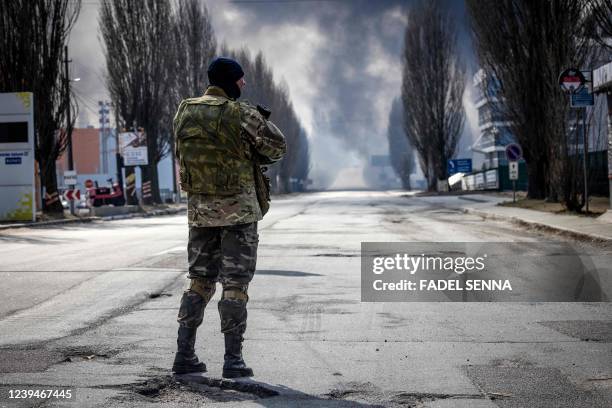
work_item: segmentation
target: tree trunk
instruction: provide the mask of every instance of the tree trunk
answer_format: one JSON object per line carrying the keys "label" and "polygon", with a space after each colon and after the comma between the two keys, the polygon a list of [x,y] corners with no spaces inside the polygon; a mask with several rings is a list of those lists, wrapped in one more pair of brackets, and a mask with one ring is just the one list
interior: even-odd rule
{"label": "tree trunk", "polygon": [[546,198],[546,181],[544,163],[538,161],[534,163],[527,163],[528,183],[528,190],[527,197],[533,199],[542,199]]}
{"label": "tree trunk", "polygon": [[45,187],[45,196],[43,200],[43,209],[45,213],[57,215],[63,215],[63,208],[60,195],[57,186],[56,164],[55,161],[48,161],[44,160],[41,164],[40,169],[41,184]]}

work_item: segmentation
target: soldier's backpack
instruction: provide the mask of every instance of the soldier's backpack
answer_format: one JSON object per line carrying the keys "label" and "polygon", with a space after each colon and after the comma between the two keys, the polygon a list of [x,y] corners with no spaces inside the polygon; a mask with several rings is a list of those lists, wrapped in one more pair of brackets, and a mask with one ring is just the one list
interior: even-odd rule
{"label": "soldier's backpack", "polygon": [[174,120],[174,132],[176,140],[175,152],[180,164],[179,176],[182,189],[190,193],[217,195],[232,195],[240,193],[254,184],[254,175],[251,161],[247,155],[244,142],[240,134],[240,107],[238,102],[211,95],[205,95],[201,97],[186,99],[181,104]]}

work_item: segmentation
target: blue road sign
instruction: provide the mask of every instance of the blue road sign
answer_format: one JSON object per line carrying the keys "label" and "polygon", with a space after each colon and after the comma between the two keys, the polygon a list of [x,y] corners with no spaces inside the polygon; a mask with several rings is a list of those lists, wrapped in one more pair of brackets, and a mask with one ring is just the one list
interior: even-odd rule
{"label": "blue road sign", "polygon": [[472,159],[452,159],[447,161],[447,171],[448,177],[456,173],[468,173],[472,172]]}
{"label": "blue road sign", "polygon": [[577,108],[590,106],[594,106],[594,97],[593,93],[589,92],[588,87],[583,87],[576,92],[572,93],[570,97],[570,106],[573,108]]}
{"label": "blue road sign", "polygon": [[522,153],[523,155],[522,149],[519,145],[515,143],[511,143],[511,144],[506,145],[505,150],[508,162],[509,161],[519,161],[522,157]]}

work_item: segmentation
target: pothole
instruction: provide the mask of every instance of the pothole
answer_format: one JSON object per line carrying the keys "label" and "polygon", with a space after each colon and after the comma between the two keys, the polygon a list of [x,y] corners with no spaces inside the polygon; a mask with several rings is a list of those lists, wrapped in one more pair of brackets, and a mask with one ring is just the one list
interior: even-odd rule
{"label": "pothole", "polygon": [[0,349],[0,373],[41,372],[56,364],[63,363],[108,359],[122,351],[118,349],[101,348],[89,346],[58,347],[52,344],[48,344],[43,347],[29,346],[14,348],[8,348]]}
{"label": "pothole", "polygon": [[64,359],[60,362],[78,362],[82,361],[105,360],[110,358],[114,356],[121,351],[117,349],[96,349],[91,347],[85,346],[79,346],[66,348],[60,350],[64,357]]}
{"label": "pothole", "polygon": [[276,396],[278,392],[254,381],[236,381],[206,377],[199,375],[188,375],[176,376],[166,375],[149,378],[141,382],[125,385],[120,388],[130,392],[117,397],[124,401],[143,399],[150,402],[167,403],[165,402],[199,404],[218,402],[232,402],[249,401]]}
{"label": "pothole", "polygon": [[426,403],[438,400],[450,400],[454,399],[469,400],[478,400],[487,399],[487,396],[480,394],[455,394],[431,393],[384,391],[371,383],[350,382],[346,383],[340,383],[328,393],[323,395],[326,399],[350,401],[354,403],[356,407],[402,407],[407,408],[412,407],[416,408],[421,407]]}
{"label": "pothole", "polygon": [[161,297],[171,297],[172,295],[171,293],[161,292],[157,292],[149,294],[149,298],[151,299],[155,299]]}

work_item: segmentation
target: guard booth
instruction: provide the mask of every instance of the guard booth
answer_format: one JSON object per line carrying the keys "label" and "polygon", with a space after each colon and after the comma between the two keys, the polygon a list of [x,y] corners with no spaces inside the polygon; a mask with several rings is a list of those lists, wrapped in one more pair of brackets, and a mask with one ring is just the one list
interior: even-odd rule
{"label": "guard booth", "polygon": [[609,208],[608,213],[612,208],[612,61],[592,71],[593,73],[593,91],[596,93],[603,93],[607,94],[608,122],[608,181],[610,189],[610,195]]}
{"label": "guard booth", "polygon": [[33,103],[33,94],[28,92],[19,93],[0,93],[0,221],[35,221],[36,216],[35,193],[35,165],[34,142]]}

